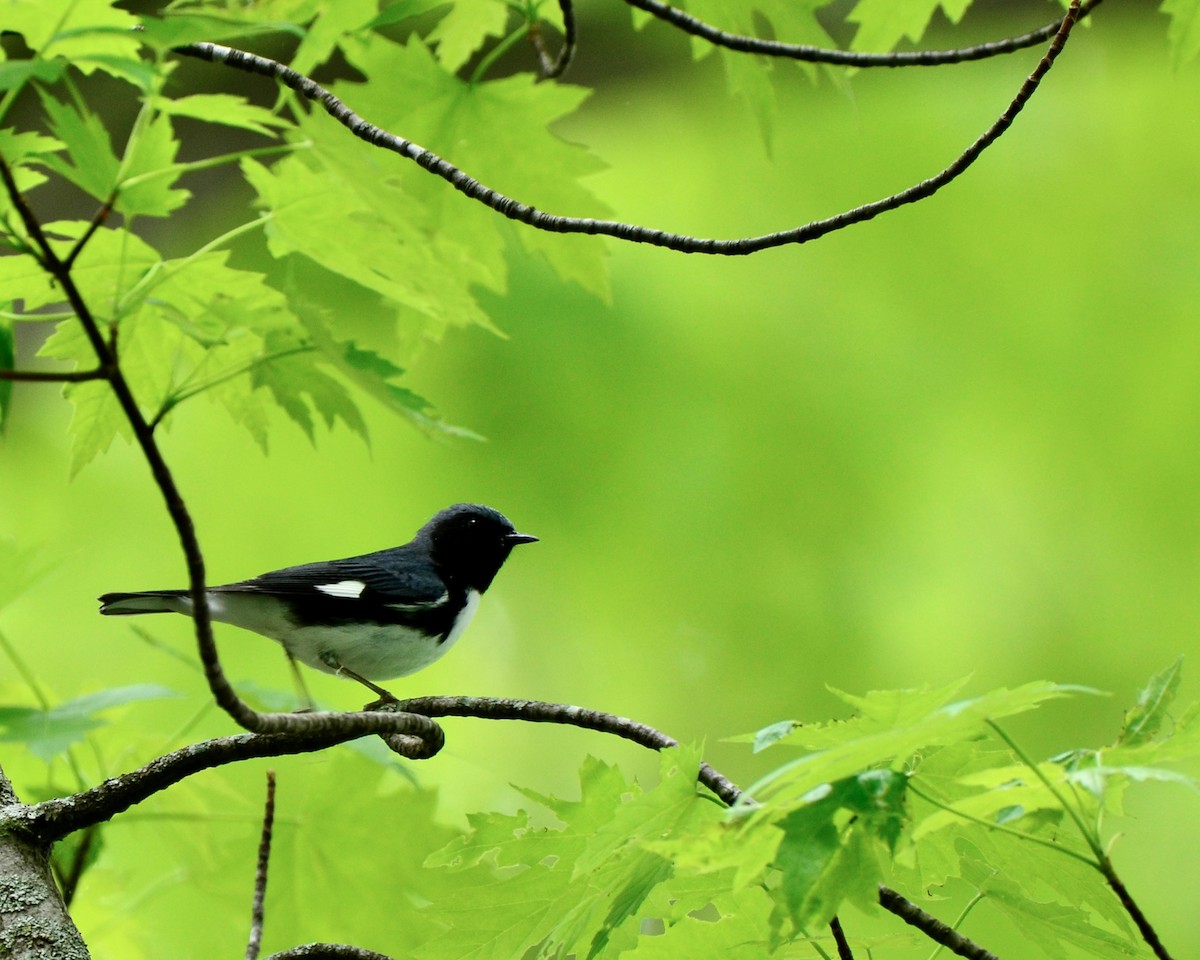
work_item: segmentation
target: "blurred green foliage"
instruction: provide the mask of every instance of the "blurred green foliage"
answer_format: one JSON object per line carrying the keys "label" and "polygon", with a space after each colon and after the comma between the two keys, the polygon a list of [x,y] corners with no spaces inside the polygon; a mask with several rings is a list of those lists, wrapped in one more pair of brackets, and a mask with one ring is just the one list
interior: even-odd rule
{"label": "blurred green foliage", "polygon": [[[1113,699],[1077,698],[1007,724],[1034,757],[1109,739],[1146,675],[1196,647],[1200,561],[1200,375],[1200,164],[1200,77],[1194,65],[1173,68],[1165,31],[1145,7],[1105,4],[1077,36],[1015,127],[966,176],[934,199],[811,244],[740,259],[699,258],[575,237],[542,236],[470,211],[489,238],[479,276],[502,267],[508,280],[472,288],[496,334],[442,315],[402,343],[389,333],[370,346],[403,353],[407,386],[487,442],[426,439],[379,405],[361,405],[370,447],[346,430],[311,427],[316,447],[278,411],[261,411],[270,457],[202,396],[177,406],[162,436],[216,580],[401,543],[432,510],[464,498],[494,504],[543,541],[505,568],[464,643],[397,693],[480,693],[576,702],[633,717],[705,746],[705,757],[748,785],[772,765],[721,739],[782,720],[850,713],[829,691],[945,685],[970,672],[973,693],[1041,678],[1113,691]],[[688,42],[656,24],[632,34],[623,11],[589,11],[573,78],[596,91],[553,130],[605,160],[584,166],[586,188],[621,219],[719,238],[775,230],[893,192],[941,168],[997,115],[1037,53],[924,72],[861,72],[840,86],[776,68],[770,157],[762,147],[763,109],[729,97],[716,56],[690,63]],[[181,586],[185,575],[177,544],[140,456],[122,442],[69,482],[68,410],[55,387],[20,384],[12,394],[0,459],[0,532],[54,566],[0,612],[0,629],[56,704],[110,689],[151,683],[184,696],[131,704],[72,753],[88,782],[130,768],[185,740],[231,732],[209,707],[183,618],[147,622],[153,646],[123,624],[99,621],[91,598],[107,590]],[[267,944],[340,939],[401,955],[434,934],[393,905],[398,884],[411,905],[435,895],[420,864],[471,811],[529,806],[508,784],[560,796],[573,793],[584,753],[653,780],[659,761],[588,733],[449,720],[449,747],[432,763],[398,772],[349,749],[279,761],[281,807]],[[116,821],[74,908],[96,957],[208,956],[240,949],[248,910],[263,763],[198,776]],[[1180,957],[1200,946],[1189,883],[1199,833],[1192,795],[1155,783],[1130,796],[1109,827],[1124,833],[1116,866]],[[173,257],[250,218],[248,195],[199,170],[187,179],[196,233],[172,221],[149,234]],[[269,642],[228,629],[217,637],[231,676],[286,692],[287,665]],[[30,794],[75,786],[66,770],[6,749],[4,768]],[[392,157],[377,163],[452,221],[466,201]],[[317,269],[289,280],[362,329],[365,307]],[[1054,16],[1052,5],[973,25],[971,38],[1016,32]],[[180,65],[174,96],[234,82],[215,65]],[[431,116],[392,91],[390,123],[412,137]],[[979,907],[968,930],[982,943],[1004,942],[1010,920]],[[36,705],[28,685],[1,661],[0,703]],[[361,700],[350,684],[312,677],[321,701],[349,709]],[[235,249],[243,268],[279,278],[278,267],[247,244]],[[474,135],[467,129],[427,145],[459,161]],[[17,362],[29,359],[47,331],[16,325]],[[80,216],[77,196],[32,194],[61,216]],[[238,93],[270,104],[265,79],[238,78]],[[573,187],[562,213],[605,215]],[[851,912],[852,930],[895,930]],[[932,46],[962,43],[962,34],[945,30]],[[504,151],[482,147],[502,177]],[[312,34],[300,54],[322,60]],[[565,284],[565,262],[587,264]]]}

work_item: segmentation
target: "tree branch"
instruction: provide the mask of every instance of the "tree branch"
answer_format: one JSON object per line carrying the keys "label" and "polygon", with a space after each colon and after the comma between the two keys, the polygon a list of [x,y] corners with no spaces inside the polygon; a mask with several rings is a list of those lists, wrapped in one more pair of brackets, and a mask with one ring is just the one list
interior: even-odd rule
{"label": "tree branch", "polygon": [[546,52],[540,26],[535,22],[531,23],[529,29],[529,38],[538,56],[542,78],[548,79],[557,78],[564,73],[574,58],[577,46],[576,22],[572,0],[558,0],[562,17],[564,34],[562,46],[557,57],[551,58]]}
{"label": "tree branch", "polygon": [[276,780],[274,770],[267,770],[267,790],[261,835],[256,868],[251,927],[245,956],[246,960],[258,960],[262,938],[264,922],[264,907],[272,839],[275,805]]}
{"label": "tree branch", "polygon": [[[330,721],[328,728],[296,734],[241,734],[196,743],[157,758],[139,769],[110,779],[95,787],[71,796],[48,800],[5,812],[11,823],[43,842],[52,842],[93,824],[106,821],[138,803],[195,773],[226,764],[251,759],[302,754],[330,747],[365,735],[364,731],[349,729],[342,722],[346,714],[309,714]],[[437,725],[425,718],[408,716],[422,736],[432,736],[428,729]],[[396,717],[392,717],[383,727],[393,727]]]}
{"label": "tree branch", "polygon": [[1171,956],[1160,939],[1156,931],[1115,871],[1109,858],[1106,854],[1101,857],[1099,869],[1126,911],[1133,920],[1144,940],[1159,960],[1172,960]]}
{"label": "tree branch", "polygon": [[107,379],[107,374],[101,367],[85,371],[63,371],[59,372],[45,371],[0,370],[0,380],[27,382],[54,382],[69,383],[103,379]]}
{"label": "tree branch", "polygon": [[907,923],[920,929],[926,936],[949,949],[957,955],[973,960],[1000,960],[997,956],[969,940],[895,891],[881,884],[878,889],[878,898],[881,905]]}
{"label": "tree branch", "polygon": [[[18,830],[0,829],[0,954],[7,960],[42,960],[48,956],[59,960],[88,960],[88,951],[64,904],[54,880],[49,861],[49,844]],[[18,798],[2,768],[0,768],[0,825],[6,820],[14,807],[21,808]]]}
{"label": "tree branch", "polygon": [[[379,709],[412,712],[429,718],[453,716],[498,720],[517,720],[536,723],[552,723],[580,727],[614,735],[655,750],[678,746],[678,741],[664,733],[642,723],[607,713],[577,706],[539,701],[502,698],[433,696],[408,699],[395,704],[383,704]],[[741,789],[707,763],[701,763],[698,780],[731,807],[741,796]]]}
{"label": "tree branch", "polygon": [[853,954],[839,919],[836,915],[830,921],[829,926],[837,948],[839,960],[854,960]]}
{"label": "tree branch", "polygon": [[[352,717],[376,718],[383,722],[406,720],[417,729],[429,725],[415,735],[425,742],[432,738],[431,728],[442,734],[432,717],[455,716],[569,725],[615,735],[656,751],[679,744],[675,739],[647,725],[626,718],[576,706],[537,701],[473,697],[423,697],[381,706],[378,710],[354,715],[323,713],[296,716],[317,721],[308,731],[285,735],[242,734],[197,743],[158,758],[143,767],[75,795],[26,806],[12,804],[4,813],[9,825],[40,843],[48,843],[111,817],[188,776],[221,765],[249,759],[307,753],[351,740],[365,734],[347,728]],[[971,960],[995,960],[994,956],[891,890],[880,886],[880,904],[940,943]],[[389,960],[383,955],[344,945],[310,944],[272,955],[268,960],[324,957],[357,960]],[[728,805],[749,802],[738,786],[706,763],[701,764],[697,779]]]}
{"label": "tree branch", "polygon": [[[776,41],[729,33],[658,0],[624,0],[627,4],[644,11],[691,35],[704,39],[715,45],[738,52],[811,62],[865,68],[945,65],[984,59],[1025,49],[1047,40],[1060,30],[1065,18],[1053,21],[1033,31],[1017,36],[956,49],[885,53],[856,52]],[[1080,17],[1090,13],[1102,0],[1086,0],[1080,7]]]}
{"label": "tree branch", "polygon": [[371,144],[396,153],[449,182],[457,190],[506,217],[544,231],[571,234],[603,235],[629,242],[645,243],[681,252],[733,256],[746,255],[777,246],[805,243],[846,227],[870,220],[886,212],[931,196],[965,172],[981,154],[1007,130],[1033,94],[1063,48],[1082,10],[1079,0],[1075,0],[1058,25],[1050,45],[1013,100],[992,125],[943,170],[905,190],[827,218],[766,235],[728,240],[694,237],[622,222],[548,214],[488,187],[428,149],[375,126],[353,112],[343,102],[313,80],[276,61],[213,43],[195,43],[175,48],[175,52],[273,78],[320,105],[355,136]]}

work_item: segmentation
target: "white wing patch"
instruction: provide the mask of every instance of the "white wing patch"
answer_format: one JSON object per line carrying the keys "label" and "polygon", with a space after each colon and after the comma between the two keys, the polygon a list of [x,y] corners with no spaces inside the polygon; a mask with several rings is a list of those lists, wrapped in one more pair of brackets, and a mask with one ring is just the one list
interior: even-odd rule
{"label": "white wing patch", "polygon": [[366,588],[365,582],[354,580],[346,580],[335,583],[315,586],[317,590],[333,597],[345,599],[359,599]]}
{"label": "white wing patch", "polygon": [[445,591],[442,595],[430,601],[408,604],[396,602],[384,605],[390,608],[398,611],[421,610],[425,610],[434,609],[443,605],[449,601],[449,592]]}

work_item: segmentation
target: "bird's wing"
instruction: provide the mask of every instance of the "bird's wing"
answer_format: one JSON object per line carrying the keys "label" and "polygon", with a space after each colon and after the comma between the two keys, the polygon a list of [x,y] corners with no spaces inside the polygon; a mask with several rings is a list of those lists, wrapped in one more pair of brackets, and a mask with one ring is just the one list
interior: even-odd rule
{"label": "bird's wing", "polygon": [[386,606],[399,610],[423,610],[437,608],[450,600],[447,587],[429,564],[414,562],[402,554],[396,556],[389,551],[380,554],[307,564],[267,573],[253,579],[216,588],[220,591],[262,593],[291,598],[327,598],[360,602],[372,606]]}

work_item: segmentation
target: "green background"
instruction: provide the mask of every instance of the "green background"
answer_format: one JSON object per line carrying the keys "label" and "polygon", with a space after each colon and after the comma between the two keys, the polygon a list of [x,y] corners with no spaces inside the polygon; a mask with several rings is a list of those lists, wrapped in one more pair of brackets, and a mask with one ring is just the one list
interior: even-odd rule
{"label": "green background", "polygon": [[[320,435],[315,448],[280,418],[268,458],[204,398],[182,406],[161,441],[192,510],[214,582],[401,543],[434,511],[456,500],[486,501],[543,541],[512,556],[459,647],[424,673],[389,685],[399,695],[472,693],[572,702],[639,719],[684,740],[706,741],[709,758],[738,783],[750,783],[764,763],[720,739],[787,718],[820,720],[841,709],[825,685],[857,692],[971,678],[970,692],[1044,678],[1103,689],[1008,724],[1036,755],[1108,742],[1145,678],[1198,645],[1200,361],[1200,71],[1171,68],[1163,21],[1114,3],[1076,36],[1028,110],[970,172],[934,198],[804,246],[725,260],[611,242],[612,303],[602,304],[511,247],[512,292],[484,300],[504,338],[478,329],[452,331],[425,350],[410,379],[450,420],[486,435],[487,442],[431,442],[381,410],[368,407],[372,447],[342,432]],[[939,70],[859,72],[845,89],[784,83],[770,157],[744,105],[726,96],[717,58],[691,63],[687,45],[657,25],[633,34],[623,14],[584,23],[604,40],[589,49],[586,28],[577,77],[598,87],[580,113],[558,129],[610,164],[588,182],[620,219],[703,236],[729,237],[777,230],[895,192],[946,164],[997,116],[1038,56],[1035,52]],[[183,559],[142,459],[123,443],[68,483],[67,410],[52,387],[19,386],[0,458],[0,533],[40,547],[54,570],[0,615],[0,628],[57,698],[129,683],[163,683],[180,698],[127,708],[81,757],[92,775],[109,775],[150,759],[199,709],[207,692],[195,669],[143,644],[124,622],[95,617],[99,592],[183,585]],[[405,813],[424,803],[440,822],[461,826],[466,811],[527,806],[508,784],[570,794],[582,756],[590,751],[647,776],[656,768],[636,748],[577,731],[452,719],[444,753],[409,772],[437,801],[349,750],[277,761],[283,823],[272,896],[303,908],[268,915],[268,945],[340,939],[395,952],[402,916],[373,880],[445,842]],[[233,955],[247,920],[263,763],[194,779],[117,821],[81,891],[76,913],[98,957]],[[1194,909],[1197,798],[1179,786],[1150,785],[1133,792],[1115,856],[1118,869],[1178,957],[1200,950],[1200,921]],[[217,633],[228,674],[288,694],[287,664],[271,643],[229,628]],[[313,693],[329,707],[355,709],[364,697],[343,680],[310,676]],[[161,642],[191,657],[190,625],[180,617],[141,621]],[[32,792],[44,768],[7,745],[2,756],[20,791]],[[232,723],[209,710],[186,737],[232,733]],[[981,912],[966,931],[984,941],[1004,925]],[[5,662],[0,687],[7,701],[29,701]],[[1188,662],[1183,701],[1198,690]]]}

